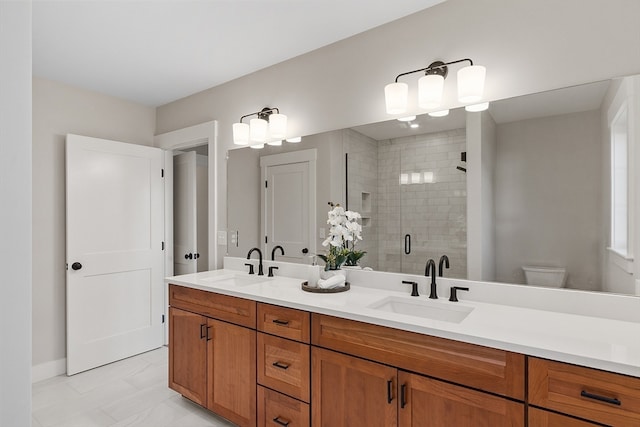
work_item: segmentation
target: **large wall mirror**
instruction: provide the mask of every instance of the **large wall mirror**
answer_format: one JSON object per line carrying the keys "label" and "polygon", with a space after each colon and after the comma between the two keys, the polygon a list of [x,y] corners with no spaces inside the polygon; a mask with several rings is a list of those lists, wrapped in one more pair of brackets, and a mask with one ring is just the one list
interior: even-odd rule
{"label": "large wall mirror", "polygon": [[[362,214],[363,238],[359,248],[368,251],[360,264],[382,271],[424,274],[426,260],[447,255],[451,264],[444,276],[518,284],[539,284],[526,273],[528,267],[550,268],[563,273],[557,278],[565,288],[634,294],[631,256],[611,249],[611,117],[615,116],[616,96],[625,91],[623,78],[492,102],[488,111],[468,114],[463,109],[453,110],[445,117],[419,116],[409,122],[394,120],[303,137],[302,142],[257,150],[244,148],[228,151],[228,255],[245,256],[251,247],[260,247],[268,258],[275,244],[307,232],[308,246],[297,244],[277,259],[310,263],[314,253],[322,253],[329,203],[339,203]],[[316,174],[315,194],[305,216],[314,222],[305,227],[294,204],[287,205],[284,200],[299,200],[294,197],[282,197],[280,212],[266,205],[264,186],[269,177],[266,166],[292,152],[304,152],[313,157]],[[270,239],[265,230],[280,218],[281,239]],[[296,180],[293,175],[285,175],[278,186],[290,195],[297,191],[287,184]]]}

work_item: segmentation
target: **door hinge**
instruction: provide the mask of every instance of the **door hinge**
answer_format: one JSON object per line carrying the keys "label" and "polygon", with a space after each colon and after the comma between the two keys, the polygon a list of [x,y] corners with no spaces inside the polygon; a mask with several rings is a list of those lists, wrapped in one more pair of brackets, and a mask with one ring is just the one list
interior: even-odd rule
{"label": "door hinge", "polygon": [[268,182],[269,181],[265,180],[265,188],[268,188]]}
{"label": "door hinge", "polygon": [[265,244],[269,243],[268,242],[268,236],[265,236]]}
{"label": "door hinge", "polygon": [[161,242],[161,250],[163,250],[164,252],[165,248],[165,242],[163,242],[165,241]]}
{"label": "door hinge", "polygon": [[163,313],[162,318],[162,323],[165,323],[165,316]]}
{"label": "door hinge", "polygon": [[161,177],[164,178],[164,169],[161,169]]}

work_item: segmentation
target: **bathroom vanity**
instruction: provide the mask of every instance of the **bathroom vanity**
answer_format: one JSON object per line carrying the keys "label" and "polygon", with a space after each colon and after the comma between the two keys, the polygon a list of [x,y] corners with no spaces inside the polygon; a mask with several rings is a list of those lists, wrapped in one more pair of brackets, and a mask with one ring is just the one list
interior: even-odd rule
{"label": "bathroom vanity", "polygon": [[[459,296],[461,302],[446,301],[448,280],[440,278],[439,301],[428,301],[425,295],[412,299],[399,280],[390,288],[362,283],[355,276],[350,291],[331,295],[310,294],[300,290],[301,278],[248,275],[245,271],[227,269],[169,278],[169,386],[191,400],[241,426],[448,426],[640,426],[640,343],[631,337],[640,337],[640,322],[580,316],[473,300],[483,290],[482,284]],[[426,313],[405,314],[413,306],[417,306]],[[397,279],[389,274],[382,281]],[[420,282],[422,292],[427,282]]]}

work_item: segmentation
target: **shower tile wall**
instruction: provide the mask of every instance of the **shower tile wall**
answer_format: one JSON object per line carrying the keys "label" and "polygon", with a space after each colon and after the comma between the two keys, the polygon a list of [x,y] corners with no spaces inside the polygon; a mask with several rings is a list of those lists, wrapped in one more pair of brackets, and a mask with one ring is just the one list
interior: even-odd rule
{"label": "shower tile wall", "polygon": [[[466,174],[455,167],[461,165],[460,154],[466,150],[466,137],[464,128],[451,131],[380,141],[378,147],[378,177],[377,212],[379,233],[378,238],[379,253],[377,269],[423,275],[427,259],[432,258],[437,262],[444,253],[450,258],[450,269],[444,271],[447,277],[465,278],[467,274],[466,255]],[[411,252],[408,256],[404,254],[404,237],[407,233],[411,235]],[[406,183],[400,183],[403,178]]]}
{"label": "shower tile wall", "polygon": [[[349,209],[360,213],[363,217],[363,229],[362,234],[363,240],[357,244],[357,248],[368,252],[361,261],[361,265],[378,270],[378,240],[377,235],[378,231],[377,216],[377,189],[378,181],[376,172],[378,163],[377,141],[350,129],[345,129],[343,136],[343,151],[348,154],[348,176],[349,184],[348,205]],[[363,192],[368,198],[363,207]]]}

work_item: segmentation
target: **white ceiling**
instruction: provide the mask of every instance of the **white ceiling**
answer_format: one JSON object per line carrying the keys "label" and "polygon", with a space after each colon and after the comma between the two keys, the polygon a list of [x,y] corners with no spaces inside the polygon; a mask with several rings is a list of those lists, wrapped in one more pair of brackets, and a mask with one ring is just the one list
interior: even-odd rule
{"label": "white ceiling", "polygon": [[99,0],[68,1],[49,0],[33,0],[33,75],[126,99],[150,106],[158,106],[234,79],[440,3],[446,0],[205,0],[196,1],[176,0],[165,1]]}

